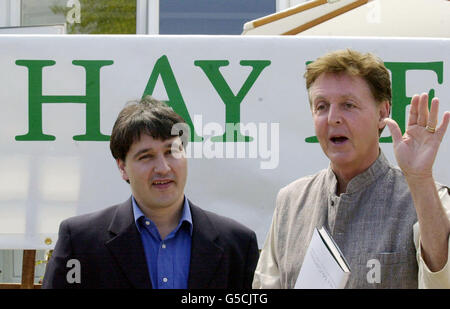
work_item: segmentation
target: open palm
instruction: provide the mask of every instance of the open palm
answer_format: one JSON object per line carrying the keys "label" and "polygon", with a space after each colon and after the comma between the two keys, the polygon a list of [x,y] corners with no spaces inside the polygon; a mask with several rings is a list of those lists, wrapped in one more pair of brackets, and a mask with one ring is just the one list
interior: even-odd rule
{"label": "open palm", "polygon": [[[393,139],[394,152],[398,165],[406,176],[428,177],[432,175],[432,169],[438,150],[448,126],[450,119],[450,112],[445,112],[441,123],[438,128],[438,119],[439,99],[435,97],[432,101],[430,110],[428,110],[428,95],[425,93],[421,95],[414,95],[412,99],[407,128],[403,136],[398,125],[394,120],[389,118],[385,120]],[[432,132],[434,127],[436,132]]]}

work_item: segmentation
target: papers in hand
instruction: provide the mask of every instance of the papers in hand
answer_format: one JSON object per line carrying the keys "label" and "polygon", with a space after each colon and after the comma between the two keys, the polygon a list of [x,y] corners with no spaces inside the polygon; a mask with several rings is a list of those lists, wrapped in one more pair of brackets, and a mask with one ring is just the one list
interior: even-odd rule
{"label": "papers in hand", "polygon": [[313,234],[311,241],[308,248],[298,277],[294,288],[299,289],[337,289],[344,288],[350,275],[350,269],[345,259],[340,250],[326,229],[323,227],[319,229],[315,228]]}

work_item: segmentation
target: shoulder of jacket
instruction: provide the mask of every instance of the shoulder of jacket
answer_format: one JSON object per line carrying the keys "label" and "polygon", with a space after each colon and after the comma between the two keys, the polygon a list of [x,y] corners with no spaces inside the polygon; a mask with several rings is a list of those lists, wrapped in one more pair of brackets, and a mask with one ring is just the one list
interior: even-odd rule
{"label": "shoulder of jacket", "polygon": [[67,218],[61,222],[61,227],[68,228],[71,232],[71,234],[78,233],[96,227],[97,230],[101,230],[107,228],[111,222],[111,221],[117,210],[120,205],[114,205],[100,210]]}
{"label": "shoulder of jacket", "polygon": [[223,233],[234,232],[246,234],[254,234],[254,231],[249,228],[243,224],[232,218],[227,216],[221,215],[216,213],[199,207],[191,204],[191,206],[196,207],[198,212],[202,212],[210,223],[219,233],[219,234]]}
{"label": "shoulder of jacket", "polygon": [[299,178],[285,186],[281,188],[278,194],[279,197],[283,197],[282,196],[291,194],[293,192],[297,192],[297,193],[307,187],[308,187],[317,182],[323,180],[328,170],[324,169],[315,174],[306,176]]}

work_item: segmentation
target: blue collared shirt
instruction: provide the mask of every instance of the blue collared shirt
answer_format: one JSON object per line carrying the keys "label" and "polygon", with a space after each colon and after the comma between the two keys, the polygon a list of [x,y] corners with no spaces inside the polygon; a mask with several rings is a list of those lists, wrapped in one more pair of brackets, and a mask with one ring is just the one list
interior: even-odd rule
{"label": "blue collared shirt", "polygon": [[189,205],[185,196],[181,218],[176,228],[162,241],[156,225],[150,219],[146,217],[137,204],[133,196],[132,198],[133,212],[136,225],[140,234],[144,249],[149,273],[153,289],[187,289],[189,272],[192,231],[193,230],[192,219]]}

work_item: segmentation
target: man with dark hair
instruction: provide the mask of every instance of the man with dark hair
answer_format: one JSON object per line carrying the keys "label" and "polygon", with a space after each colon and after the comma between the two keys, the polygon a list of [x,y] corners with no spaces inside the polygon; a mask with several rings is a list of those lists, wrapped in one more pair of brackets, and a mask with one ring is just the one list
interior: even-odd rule
{"label": "man with dark hair", "polygon": [[[185,122],[169,106],[150,97],[146,97],[140,101],[128,103],[120,113],[113,127],[110,144],[111,152],[116,161],[123,179],[130,184],[132,195],[126,202],[92,213],[71,218],[63,221],[60,226],[59,237],[45,274],[42,288],[173,288],[177,289],[196,288],[250,288],[258,257],[258,249],[255,233],[232,219],[223,217],[197,207],[184,196],[184,189],[187,178],[187,163],[184,146],[179,135],[172,135],[172,131],[181,134],[180,130],[173,130],[174,126]],[[76,260],[81,270],[79,280],[70,280],[68,264]]]}
{"label": "man with dark hair", "polygon": [[[449,244],[450,222],[450,201],[449,188],[434,181],[432,171],[434,161],[450,120],[450,112],[445,112],[440,126],[438,122],[439,99],[434,98],[428,110],[428,94],[416,95],[412,98],[408,124],[404,136],[395,120],[389,119],[391,100],[391,87],[389,73],[382,60],[370,53],[362,53],[352,50],[340,50],[326,54],[308,65],[305,75],[311,111],[317,138],[324,153],[330,161],[329,167],[313,175],[303,177],[282,188],[278,194],[272,223],[255,272],[253,288],[294,288],[296,284],[314,229],[324,226],[329,230],[349,263],[351,274],[345,288],[450,288]],[[380,133],[387,124],[391,133],[395,154],[399,167],[392,166],[379,148]],[[371,269],[370,265],[378,265],[376,269]]]}

